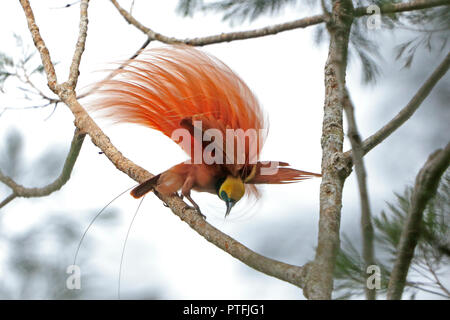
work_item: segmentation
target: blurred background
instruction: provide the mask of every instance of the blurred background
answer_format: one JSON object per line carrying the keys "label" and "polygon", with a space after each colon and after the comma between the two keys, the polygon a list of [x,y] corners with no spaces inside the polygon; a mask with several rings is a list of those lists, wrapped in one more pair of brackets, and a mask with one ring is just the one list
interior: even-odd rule
{"label": "blurred background", "polygon": [[[115,168],[86,137],[70,180],[61,190],[43,198],[16,199],[0,210],[0,299],[114,299],[118,297],[119,268],[126,233],[139,201],[126,194],[114,201],[89,230],[81,246],[77,261],[82,273],[81,290],[66,290],[67,266],[71,265],[81,236],[91,220],[108,202],[135,183]],[[145,199],[132,227],[123,258],[120,295],[126,299],[304,299],[301,289],[253,270],[212,245],[183,223],[150,193]],[[206,46],[200,49],[215,55],[238,73],[255,93],[269,118],[270,132],[262,154],[262,160],[283,160],[300,169],[320,173],[321,151],[320,144],[324,94],[323,71],[328,49],[326,34],[316,26],[260,38]],[[264,187],[262,201],[248,209],[238,205],[226,220],[223,216],[225,209],[213,195],[193,194],[211,224],[260,254],[292,264],[301,265],[313,259],[317,236],[320,179],[314,179],[297,184]],[[63,104],[41,107],[45,102],[23,90],[24,84],[14,76],[2,82],[0,98],[0,170],[20,184],[31,187],[45,186],[59,176],[74,130],[72,113]],[[448,43],[432,42],[432,49],[418,47],[413,60],[395,59],[399,46],[416,35],[413,31],[402,28],[365,30],[363,21],[359,31],[367,36],[378,53],[371,56],[378,69],[371,70],[377,81],[367,81],[370,62],[360,58],[357,42],[351,50],[347,81],[355,106],[359,130],[363,138],[368,137],[393,117],[411,98],[448,52]],[[450,116],[448,108],[450,79],[448,75],[441,80],[411,119],[383,143],[365,157],[372,212],[376,216],[414,181],[416,175],[430,153],[448,143]],[[271,14],[264,14],[255,19],[222,21],[222,12],[198,12],[185,18],[177,11],[178,1],[143,1],[135,0],[132,13],[139,21],[158,32],[179,38],[189,38],[262,27],[321,13],[321,7],[294,1]],[[104,69],[110,67],[110,63],[130,57],[147,38],[132,26],[128,25],[109,1],[95,0],[90,2],[88,36],[80,69],[79,90],[105,76]],[[95,119],[118,149],[128,158],[155,174],[185,160],[183,152],[167,138],[146,128],[128,125],[114,125]],[[78,33],[79,3],[65,7],[70,1],[30,1],[42,35],[48,47],[60,81],[66,79]],[[17,64],[35,51],[19,2],[3,1],[0,5],[2,53]],[[353,173],[347,180],[344,191],[341,228],[356,248],[360,248],[359,201],[355,177]],[[51,96],[45,77],[38,70],[30,78],[40,90]],[[26,62],[31,71],[38,68],[40,63],[38,55],[34,55]],[[9,188],[0,183],[0,202],[10,194]],[[415,298],[440,298],[432,293],[420,291]],[[441,279],[448,287],[450,280],[447,264]],[[120,1],[128,11],[133,1]],[[148,47],[163,46],[155,42]]]}

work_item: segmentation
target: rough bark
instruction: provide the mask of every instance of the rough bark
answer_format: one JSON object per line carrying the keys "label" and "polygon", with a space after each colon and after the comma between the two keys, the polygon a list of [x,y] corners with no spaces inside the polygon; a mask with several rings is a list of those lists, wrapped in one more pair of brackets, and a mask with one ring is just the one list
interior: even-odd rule
{"label": "rough bark", "polygon": [[345,73],[347,62],[347,55],[349,35],[352,21],[352,1],[333,1],[333,9],[327,26],[330,36],[329,53],[325,68],[325,91],[324,116],[321,143],[322,147],[322,180],[320,188],[320,213],[318,243],[315,258],[307,275],[307,281],[304,293],[308,299],[331,299],[333,287],[333,275],[336,259],[340,244],[339,232],[340,228],[340,219],[342,203],[342,192],[345,179],[349,173],[342,152],[344,135],[343,128],[343,117],[344,95],[338,83],[345,84]]}

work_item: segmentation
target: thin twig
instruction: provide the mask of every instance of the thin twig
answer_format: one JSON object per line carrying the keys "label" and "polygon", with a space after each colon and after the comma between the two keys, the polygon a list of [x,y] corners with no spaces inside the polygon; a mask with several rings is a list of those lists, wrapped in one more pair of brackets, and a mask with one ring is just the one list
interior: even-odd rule
{"label": "thin twig", "polygon": [[434,279],[435,284],[449,297],[450,297],[450,291],[443,285],[438,276],[432,264],[429,260],[429,258],[425,251],[423,250],[422,250],[425,262],[427,267],[429,271],[432,275]]}
{"label": "thin twig", "polygon": [[[344,100],[344,108],[346,115],[348,126],[348,130],[347,134],[349,138],[352,147],[353,163],[355,167],[359,192],[361,207],[361,219],[362,241],[362,254],[365,265],[365,271],[370,266],[375,264],[374,247],[374,227],[373,229],[367,186],[366,172],[364,164],[363,155],[364,155],[360,136],[357,127],[356,120],[354,114],[354,107],[346,87],[344,86],[345,95]],[[368,286],[365,286],[365,291],[367,300],[375,300],[376,296],[376,291],[373,287],[371,290]],[[370,274],[365,273],[367,280],[370,276]]]}
{"label": "thin twig", "polygon": [[5,206],[10,202],[16,198],[18,196],[13,192],[0,203],[0,209]]}
{"label": "thin twig", "polygon": [[326,23],[329,23],[331,20],[332,19],[331,14],[328,10],[326,5],[325,0],[321,0],[320,2],[324,17],[326,18],[324,19]]}
{"label": "thin twig", "polygon": [[388,289],[388,299],[401,299],[405,284],[408,271],[420,234],[423,212],[429,200],[435,195],[439,182],[441,176],[448,167],[450,163],[450,142],[444,149],[440,149],[431,154],[427,161],[417,175],[414,189],[411,198],[411,203],[408,212],[408,216],[402,231],[398,248],[396,260],[390,278]]}
{"label": "thin twig", "polygon": [[[132,16],[132,14],[119,5],[117,0],[110,0],[115,7],[128,23],[134,26],[149,37],[150,39],[169,44],[183,43],[188,45],[197,46],[203,46],[213,44],[261,37],[276,34],[282,32],[311,26],[326,22],[330,19],[329,14],[325,13],[321,15],[317,15],[283,23],[252,30],[236,32],[224,33],[217,35],[202,37],[181,39],[164,35],[155,31],[150,28],[145,26]],[[410,11],[450,4],[450,0],[417,0],[406,3],[390,4],[381,6],[380,9],[381,14]],[[367,7],[359,7],[355,9],[354,17],[359,17],[369,15],[367,11]]]}
{"label": "thin twig", "polygon": [[10,110],[16,110],[14,111],[20,110],[24,110],[35,109],[44,108],[49,106],[53,104],[54,103],[56,104],[57,102],[49,102],[43,105],[30,106],[20,107],[4,107],[2,108],[2,112],[0,115],[4,113],[5,111]]}
{"label": "thin twig", "polygon": [[127,22],[131,24],[149,37],[150,39],[159,41],[164,43],[171,44],[181,43],[194,46],[203,46],[213,44],[238,40],[248,39],[271,35],[290,30],[301,28],[303,28],[324,22],[324,15],[317,15],[284,23],[265,27],[263,28],[245,31],[225,33],[211,36],[194,38],[180,39],[166,36],[151,29],[145,26],[132,16],[130,13],[120,6],[116,0],[111,0],[112,3]]}
{"label": "thin twig", "polygon": [[[374,134],[363,141],[363,152],[366,154],[392,134],[396,130],[401,126],[413,115],[438,82],[447,72],[450,66],[450,51],[445,58],[425,82],[405,107],[389,122]],[[345,153],[346,157],[351,157],[352,150],[350,150]]]}
{"label": "thin twig", "polygon": [[82,0],[80,4],[80,16],[79,31],[79,35],[77,41],[75,50],[70,68],[69,78],[67,82],[70,88],[75,89],[78,79],[79,75],[79,69],[81,58],[85,48],[85,44],[87,35],[88,17],[87,8],[88,10],[89,0]]}
{"label": "thin twig", "polygon": [[32,88],[34,89],[36,94],[40,96],[45,100],[48,100],[50,104],[51,103],[54,103],[58,101],[59,100],[51,97],[50,97],[47,95],[41,90],[31,81],[30,76],[25,68],[24,64],[23,66],[22,64],[21,67],[23,74],[23,79],[17,72],[15,75],[19,80],[27,84]]}
{"label": "thin twig", "polygon": [[410,284],[409,286],[417,289],[426,292],[437,295],[442,297],[449,298],[450,296],[446,295],[436,291],[432,290],[416,285],[412,285]]}

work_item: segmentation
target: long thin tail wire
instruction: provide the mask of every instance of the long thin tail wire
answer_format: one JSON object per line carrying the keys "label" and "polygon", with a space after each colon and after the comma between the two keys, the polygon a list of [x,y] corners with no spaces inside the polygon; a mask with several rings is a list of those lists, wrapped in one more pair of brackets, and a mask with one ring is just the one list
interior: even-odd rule
{"label": "long thin tail wire", "polygon": [[118,198],[127,192],[131,189],[135,187],[137,185],[133,185],[133,186],[120,193],[120,194],[115,197],[99,211],[91,221],[85,230],[81,238],[77,247],[74,259],[73,265],[77,265],[76,264],[77,257],[83,241],[87,233],[93,224],[97,219],[104,211],[108,206]]}
{"label": "long thin tail wire", "polygon": [[132,226],[138,213],[145,196],[143,196],[137,207],[136,212],[135,212],[128,228],[123,247],[121,257],[119,270],[118,287],[118,297],[119,301],[121,298],[121,294],[120,296],[121,290],[121,277],[123,262],[126,246],[129,236]]}

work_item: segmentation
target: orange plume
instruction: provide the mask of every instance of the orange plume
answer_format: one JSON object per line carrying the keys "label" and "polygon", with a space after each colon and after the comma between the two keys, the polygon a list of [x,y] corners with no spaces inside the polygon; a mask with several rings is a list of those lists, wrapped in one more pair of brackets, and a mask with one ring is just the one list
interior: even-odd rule
{"label": "orange plume", "polygon": [[[194,130],[192,122],[198,120],[202,121],[203,131],[210,128],[219,129],[225,138],[227,129],[253,129],[259,132],[260,129],[267,129],[267,122],[256,98],[244,82],[232,70],[219,60],[205,53],[188,46],[177,45],[169,47],[145,50],[135,59],[128,62],[125,67],[117,71],[115,79],[103,81],[97,93],[97,99],[90,109],[103,110],[105,116],[113,118],[118,122],[126,122],[140,124],[158,130],[170,138],[176,129],[184,128]],[[257,137],[257,159],[264,142],[265,133]],[[246,154],[246,163],[250,157],[247,145]],[[193,140],[190,150],[184,150],[189,154],[193,149]],[[224,155],[233,158],[237,155]]]}

